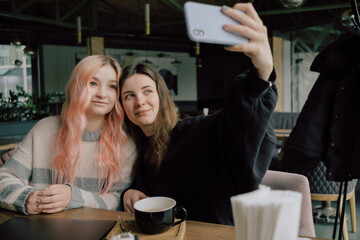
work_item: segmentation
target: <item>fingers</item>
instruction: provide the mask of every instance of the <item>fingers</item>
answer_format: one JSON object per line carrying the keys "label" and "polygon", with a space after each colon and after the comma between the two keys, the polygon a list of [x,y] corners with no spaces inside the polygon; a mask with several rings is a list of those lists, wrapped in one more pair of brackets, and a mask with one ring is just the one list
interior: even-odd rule
{"label": "fingers", "polygon": [[140,198],[138,200],[149,197],[142,192],[138,191],[139,197]]}
{"label": "fingers", "polygon": [[135,191],[137,190],[131,190],[131,189],[127,191],[124,196],[124,207],[125,211],[132,213],[134,213],[134,209],[133,207],[134,203],[138,200],[138,195]]}
{"label": "fingers", "polygon": [[56,195],[47,197],[40,197],[37,202],[38,203],[40,208],[43,209],[48,209],[57,208],[61,206],[64,206],[65,209],[66,205],[66,202],[63,196],[59,194],[60,195]]}
{"label": "fingers", "polygon": [[61,202],[57,202],[49,204],[43,204],[39,205],[39,207],[43,213],[50,213],[59,212],[65,210],[67,204],[62,201]]}
{"label": "fingers", "polygon": [[[222,12],[226,15],[242,24],[226,24],[223,26],[224,30],[242,35],[250,39],[250,43],[255,40],[263,38],[264,33],[267,38],[267,28],[264,26],[262,21],[256,12],[252,4],[248,3],[236,4],[234,8],[224,7],[222,8]],[[244,14],[234,9],[237,5],[236,9],[241,10],[245,12]]]}
{"label": "fingers", "polygon": [[250,28],[243,25],[237,25],[229,24],[225,24],[223,27],[223,29],[229,32],[233,32],[241,35],[247,38],[251,41],[255,40],[253,39],[257,39],[262,36],[260,34],[265,30],[256,30],[256,31]]}
{"label": "fingers", "polygon": [[142,192],[134,189],[129,189],[124,195],[124,210],[131,213],[134,213],[134,207],[133,207],[136,202],[141,199],[149,197]]}
{"label": "fingers", "polygon": [[134,207],[133,207],[136,202],[144,198],[147,198],[148,196],[141,192],[136,190],[136,192],[131,198],[131,202],[129,208],[132,213],[134,213]]}
{"label": "fingers", "polygon": [[42,212],[47,213],[52,213],[61,211],[65,209],[69,203],[71,199],[71,189],[69,186],[61,184],[56,184],[50,186],[42,191],[39,192],[38,195],[37,203],[42,211]]}
{"label": "fingers", "polygon": [[26,212],[30,215],[40,214],[42,212],[40,208],[36,205],[30,206],[32,205],[29,205],[25,208],[27,209]]}
{"label": "fingers", "polygon": [[38,197],[38,193],[41,191],[34,191],[28,196],[25,207],[26,211],[29,215],[37,214],[41,213],[41,207],[40,209],[38,202],[37,204]]}
{"label": "fingers", "polygon": [[253,3],[238,3],[234,5],[233,8],[244,12],[247,15],[253,19],[257,22],[261,24],[263,24],[262,21],[257,12],[252,4]]}
{"label": "fingers", "polygon": [[[226,31],[242,35],[249,39],[249,43],[245,44],[240,44],[232,46],[226,48],[226,50],[231,51],[242,52],[249,57],[250,57],[253,64],[257,70],[259,77],[267,81],[273,69],[273,63],[272,54],[268,38],[268,34],[266,26],[265,26],[251,3],[239,3],[235,4],[233,8],[225,7],[222,8],[222,12],[227,15],[231,17],[237,21],[242,24],[225,24],[223,27]],[[244,14],[236,10],[236,9],[244,12]]]}
{"label": "fingers", "polygon": [[0,158],[0,167],[5,164],[5,162],[9,160],[11,156],[14,152],[14,149],[12,149],[2,154]]}
{"label": "fingers", "polygon": [[42,212],[45,213],[53,213],[61,211],[65,209],[69,203],[71,199],[71,189],[68,185],[60,184],[51,185],[43,190],[38,190],[33,192],[28,196],[25,207],[28,214],[38,214]]}
{"label": "fingers", "polygon": [[127,212],[134,213],[133,203],[132,202],[130,198],[125,204],[124,206],[124,210]]}
{"label": "fingers", "polygon": [[[226,7],[223,7],[221,11],[226,15],[232,18],[242,24],[242,25],[247,27],[256,31],[259,25],[263,25],[263,23],[258,17],[255,19],[245,13],[240,12],[233,8]],[[237,25],[235,24],[234,24],[235,26]]]}
{"label": "fingers", "polygon": [[236,45],[227,47],[226,50],[230,51],[243,52],[249,57],[250,57],[251,59],[252,55],[258,54],[256,53],[262,50],[258,45],[252,44],[242,44],[240,45]]}
{"label": "fingers", "polygon": [[46,204],[54,202],[62,201],[63,197],[60,193],[52,194],[46,194],[46,195],[40,192],[39,195],[38,203],[42,204]]}
{"label": "fingers", "polygon": [[54,208],[50,209],[42,210],[43,213],[56,213],[64,210],[66,208],[62,207],[57,207],[59,208]]}

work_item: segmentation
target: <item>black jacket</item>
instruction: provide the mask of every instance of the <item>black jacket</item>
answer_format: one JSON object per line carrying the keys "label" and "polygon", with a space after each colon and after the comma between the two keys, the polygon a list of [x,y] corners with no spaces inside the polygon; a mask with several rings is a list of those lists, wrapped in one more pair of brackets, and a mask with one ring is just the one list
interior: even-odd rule
{"label": "black jacket", "polygon": [[[272,130],[268,128],[270,116],[276,104],[277,94],[275,85],[270,86],[269,82],[260,79],[253,73],[248,73],[240,76],[232,83],[224,109],[208,116],[200,116],[179,121],[172,131],[168,151],[158,172],[154,171],[152,167],[141,161],[141,151],[139,165],[137,165],[137,172],[132,188],[138,189],[150,196],[168,196],[174,198],[178,204],[187,209],[189,219],[216,223],[229,224],[233,223],[230,199],[231,196],[257,189],[269,165],[275,144],[275,137]],[[274,72],[270,79],[273,83],[276,77]],[[144,137],[143,141],[151,141],[151,138]]]}
{"label": "black jacket", "polygon": [[300,170],[309,169],[317,165],[319,161],[323,161],[327,168],[327,177],[329,180],[344,181],[360,177],[360,66],[360,34],[358,29],[342,35],[334,42],[321,52],[315,59],[311,67],[311,71],[318,71],[320,75],[313,87],[301,112],[296,124],[285,145],[283,163],[284,170],[298,172]]}

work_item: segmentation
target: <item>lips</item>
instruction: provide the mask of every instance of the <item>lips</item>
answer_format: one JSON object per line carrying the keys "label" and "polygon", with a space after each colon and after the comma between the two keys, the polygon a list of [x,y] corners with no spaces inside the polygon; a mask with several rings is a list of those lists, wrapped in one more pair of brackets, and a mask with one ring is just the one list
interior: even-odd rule
{"label": "lips", "polygon": [[92,101],[94,105],[96,105],[103,106],[108,104],[106,102],[98,101]]}
{"label": "lips", "polygon": [[143,110],[135,112],[135,115],[138,116],[142,116],[147,114],[150,110]]}

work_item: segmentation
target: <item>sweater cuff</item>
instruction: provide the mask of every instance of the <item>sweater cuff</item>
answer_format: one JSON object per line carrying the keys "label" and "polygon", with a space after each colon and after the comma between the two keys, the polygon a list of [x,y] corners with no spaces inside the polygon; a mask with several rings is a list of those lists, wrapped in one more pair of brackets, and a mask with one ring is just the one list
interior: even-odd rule
{"label": "sweater cuff", "polygon": [[274,67],[273,70],[270,75],[268,81],[269,81],[273,83],[275,82],[276,78],[276,73]]}
{"label": "sweater cuff", "polygon": [[15,207],[15,209],[19,212],[24,213],[22,214],[28,215],[28,213],[26,211],[26,203],[28,198],[30,194],[36,190],[35,188],[31,187],[32,188],[28,188],[21,193],[19,197],[18,197],[14,203]]}
{"label": "sweater cuff", "polygon": [[85,203],[85,202],[82,197],[81,190],[77,187],[69,183],[65,185],[67,185],[71,187],[71,198],[69,203],[65,209],[66,210],[68,210],[83,207]]}
{"label": "sweater cuff", "polygon": [[247,91],[249,95],[256,97],[261,97],[266,91],[270,87],[275,88],[275,84],[274,83],[276,78],[276,74],[274,68],[269,78],[267,81],[259,77],[257,72],[256,69],[251,69],[253,70],[250,70],[245,73],[238,75],[237,79],[243,79],[240,81],[245,81],[247,86]]}

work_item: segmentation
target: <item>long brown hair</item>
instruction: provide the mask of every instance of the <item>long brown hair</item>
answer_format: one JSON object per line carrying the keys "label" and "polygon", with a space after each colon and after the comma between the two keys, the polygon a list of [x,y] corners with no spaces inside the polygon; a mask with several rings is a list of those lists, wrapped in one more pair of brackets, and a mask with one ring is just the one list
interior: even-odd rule
{"label": "long brown hair", "polygon": [[[163,157],[165,156],[170,138],[170,134],[173,128],[176,124],[179,118],[178,112],[176,107],[165,82],[159,73],[148,65],[141,63],[135,65],[131,65],[125,68],[122,73],[119,84],[120,89],[120,93],[125,82],[128,78],[136,74],[144,74],[151,78],[156,84],[157,91],[159,98],[159,110],[153,126],[153,134],[149,140],[149,144],[143,146],[142,138],[143,134],[142,130],[138,126],[131,122],[125,113],[125,122],[129,130],[129,132],[136,144],[139,151],[143,153],[145,163],[152,166],[156,169],[160,167]],[[139,159],[137,159],[133,170],[136,175],[136,166],[138,165]],[[122,99],[120,96],[120,101],[122,105]],[[139,158],[138,154],[137,158]]]}

